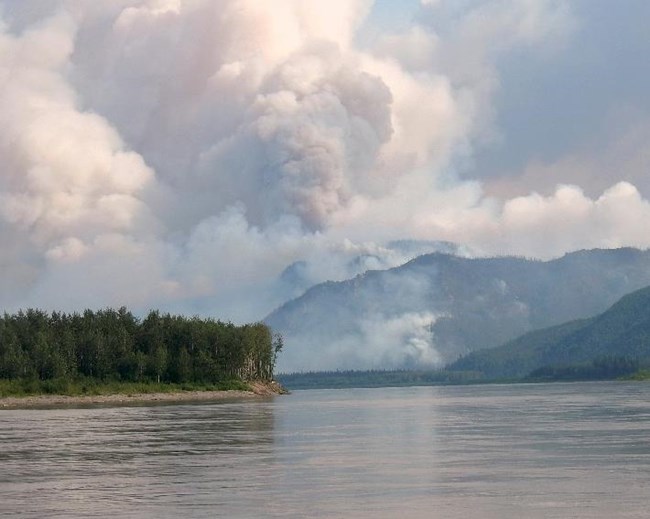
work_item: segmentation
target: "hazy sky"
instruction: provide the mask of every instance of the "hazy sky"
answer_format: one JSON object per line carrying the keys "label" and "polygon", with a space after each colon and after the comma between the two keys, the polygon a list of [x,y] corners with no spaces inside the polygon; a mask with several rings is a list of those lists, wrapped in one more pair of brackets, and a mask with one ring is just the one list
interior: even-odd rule
{"label": "hazy sky", "polygon": [[[647,23],[650,7],[648,1],[458,0],[331,0],[0,0],[0,304],[7,309],[28,306],[69,309],[126,304],[138,309],[154,307],[241,319],[259,319],[290,294],[278,279],[286,267],[301,260],[309,282],[344,278],[367,266],[390,267],[408,259],[408,254],[386,245],[396,239],[455,241],[471,254],[519,254],[548,258],[579,248],[650,245],[650,115]],[[371,264],[352,262],[357,255],[372,259]]]}

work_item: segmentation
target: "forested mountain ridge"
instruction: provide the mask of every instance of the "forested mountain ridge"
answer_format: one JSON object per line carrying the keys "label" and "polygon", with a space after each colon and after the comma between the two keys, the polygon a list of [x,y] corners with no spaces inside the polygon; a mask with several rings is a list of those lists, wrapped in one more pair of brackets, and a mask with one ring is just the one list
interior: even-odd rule
{"label": "forested mountain ridge", "polygon": [[50,313],[32,309],[12,315],[6,314],[0,317],[0,379],[12,380],[21,379],[30,380],[73,379],[84,377],[102,380],[172,382],[176,383],[191,382],[214,383],[228,379],[249,380],[271,380],[277,356],[282,346],[281,336],[273,336],[269,327],[261,322],[239,326],[211,319],[189,318],[151,311],[142,321],[124,308],[69,314],[56,312]]}
{"label": "forested mountain ridge", "polygon": [[601,313],[624,295],[650,284],[650,252],[625,247],[621,249],[578,251],[549,262],[510,257],[490,258],[466,258],[438,253],[421,256],[400,267],[382,271],[370,271],[345,282],[330,282],[317,285],[300,297],[288,302],[269,315],[264,321],[284,335],[286,348],[280,366],[282,372],[339,369],[373,369],[428,368],[448,363],[471,351],[498,346],[529,331]]}
{"label": "forested mountain ridge", "polygon": [[571,322],[555,327],[534,331],[496,348],[474,352],[451,364],[448,369],[452,371],[476,371],[486,378],[518,378],[526,376],[544,367],[556,367],[583,364],[601,359],[625,358],[644,361],[650,358],[650,286],[625,296],[605,312],[595,317]]}

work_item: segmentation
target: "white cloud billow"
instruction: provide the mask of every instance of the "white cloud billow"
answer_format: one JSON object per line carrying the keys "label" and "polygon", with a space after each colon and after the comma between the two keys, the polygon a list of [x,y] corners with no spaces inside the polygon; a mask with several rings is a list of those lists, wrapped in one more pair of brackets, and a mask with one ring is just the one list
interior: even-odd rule
{"label": "white cloud billow", "polygon": [[[572,20],[565,3],[551,1],[491,0],[458,12],[442,1],[422,3],[424,12],[438,9],[450,27],[437,29],[424,23],[403,34],[390,34],[363,48],[356,41],[373,3],[365,0],[260,2],[256,0],[119,0],[108,2],[52,1],[39,16],[40,2],[0,2],[5,21],[0,30],[0,231],[3,242],[0,258],[3,306],[81,307],[125,304],[211,314],[239,320],[260,318],[286,297],[275,282],[282,271],[296,260],[307,260],[306,275],[313,282],[349,276],[349,259],[368,252],[378,268],[394,266],[408,258],[382,245],[391,239],[410,238],[459,241],[482,253],[512,253],[546,257],[584,246],[650,245],[649,204],[630,183],[617,183],[597,198],[590,198],[577,186],[560,186],[550,197],[533,194],[500,202],[485,196],[481,184],[457,179],[455,168],[471,159],[473,146],[498,134],[490,102],[498,86],[497,57],[519,47],[539,48],[571,30]],[[432,353],[418,332],[409,344],[424,355]],[[414,329],[425,329],[430,317],[406,315]]]}

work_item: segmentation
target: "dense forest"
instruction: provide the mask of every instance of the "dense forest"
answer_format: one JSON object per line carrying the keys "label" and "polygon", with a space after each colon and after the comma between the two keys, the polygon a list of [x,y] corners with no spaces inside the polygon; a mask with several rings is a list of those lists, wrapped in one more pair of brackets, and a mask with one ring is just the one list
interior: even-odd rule
{"label": "dense forest", "polygon": [[[368,330],[366,324],[376,319],[378,326],[386,316],[390,320],[407,314],[432,313],[440,317],[430,326],[436,352],[444,363],[454,362],[460,355],[501,345],[529,331],[600,314],[626,294],[650,284],[650,251],[623,249],[579,251],[551,261],[532,261],[519,258],[466,258],[437,253],[420,256],[400,267],[383,271],[369,271],[352,279],[339,282],[326,282],[312,287],[299,297],[284,304],[263,320],[275,330],[282,333],[287,345],[302,353],[294,365],[292,355],[282,363],[289,370],[348,369],[352,358],[367,358],[366,366],[355,364],[355,369],[372,369],[377,367],[372,340],[380,328]],[[406,354],[397,368],[429,369],[426,364]],[[617,353],[604,349],[593,356]],[[529,372],[524,370],[510,376],[524,376]],[[337,359],[324,366],[322,359]],[[538,368],[539,364],[530,364],[530,370]]]}
{"label": "dense forest", "polygon": [[443,369],[433,370],[402,370],[338,371],[277,374],[277,380],[289,390],[315,389],[364,388],[415,386],[438,386],[495,383],[520,383],[626,379],[645,380],[650,379],[650,362],[624,356],[603,356],[588,362],[564,365],[547,365],[534,370],[524,376],[510,377],[490,377],[479,371],[456,371]]}
{"label": "dense forest", "polygon": [[569,322],[561,325],[532,332],[496,348],[477,351],[461,358],[446,368],[452,371],[474,371],[486,378],[575,378],[611,378],[619,372],[626,374],[636,368],[645,368],[650,361],[650,287],[629,294],[621,299],[605,312],[592,318]]}
{"label": "dense forest", "polygon": [[284,386],[291,390],[296,389],[327,389],[417,386],[448,385],[469,384],[481,381],[480,373],[470,372],[453,372],[442,370],[373,370],[365,371],[345,370],[343,371],[313,372],[278,374],[277,379]]}
{"label": "dense forest", "polygon": [[610,380],[622,378],[629,378],[638,373],[646,364],[638,359],[622,356],[606,356],[597,358],[589,362],[567,365],[551,365],[541,367],[531,372],[526,378],[526,380],[543,382],[544,381],[560,381],[564,380],[569,381],[592,380]]}
{"label": "dense forest", "polygon": [[603,313],[591,318],[578,320],[528,333],[499,347],[475,351],[438,370],[358,371],[339,371],[281,374],[277,376],[280,382],[290,389],[469,384],[493,382],[530,382],[631,379],[650,379],[650,286],[625,296]]}
{"label": "dense forest", "polygon": [[67,314],[56,312],[50,313],[32,309],[11,315],[6,313],[0,318],[0,380],[72,380],[83,378],[131,382],[216,383],[225,380],[271,380],[277,356],[282,347],[282,337],[273,335],[269,327],[261,323],[240,326],[211,319],[189,318],[151,311],[143,320],[138,318],[125,308]]}

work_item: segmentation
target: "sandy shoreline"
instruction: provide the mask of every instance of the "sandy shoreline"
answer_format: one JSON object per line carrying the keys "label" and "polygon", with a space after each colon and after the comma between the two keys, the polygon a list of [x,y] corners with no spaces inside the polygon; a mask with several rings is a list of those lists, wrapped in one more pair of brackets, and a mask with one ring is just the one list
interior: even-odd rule
{"label": "sandy shoreline", "polygon": [[8,397],[0,398],[0,409],[20,409],[82,406],[100,404],[116,405],[143,404],[150,402],[170,403],[175,402],[218,401],[234,399],[242,399],[268,397],[287,393],[278,383],[268,383],[254,382],[250,384],[252,391],[231,390],[225,391],[188,391],[164,393],[112,394],[100,395],[71,396],[63,395],[40,395],[20,397]]}

